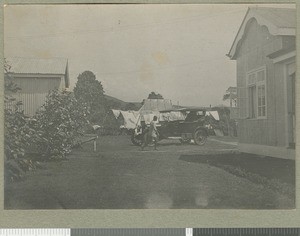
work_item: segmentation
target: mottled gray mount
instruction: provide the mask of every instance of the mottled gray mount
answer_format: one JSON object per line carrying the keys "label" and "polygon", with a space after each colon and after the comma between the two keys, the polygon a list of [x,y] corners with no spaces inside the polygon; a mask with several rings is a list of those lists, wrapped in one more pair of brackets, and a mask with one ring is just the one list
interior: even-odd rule
{"label": "mottled gray mount", "polygon": [[130,228],[126,229],[122,228],[124,229],[71,229],[71,236],[184,236],[186,235],[185,230],[184,228],[180,229],[176,229],[172,228],[172,229],[167,228],[161,229],[163,228],[148,228],[132,229]]}
{"label": "mottled gray mount", "polygon": [[300,236],[300,229],[298,228],[194,228],[193,231],[193,236]]}
{"label": "mottled gray mount", "polygon": [[[300,228],[194,228],[192,235],[195,236],[300,236]],[[160,229],[71,229],[71,236],[183,236],[187,235],[185,229],[164,229],[158,228]]]}

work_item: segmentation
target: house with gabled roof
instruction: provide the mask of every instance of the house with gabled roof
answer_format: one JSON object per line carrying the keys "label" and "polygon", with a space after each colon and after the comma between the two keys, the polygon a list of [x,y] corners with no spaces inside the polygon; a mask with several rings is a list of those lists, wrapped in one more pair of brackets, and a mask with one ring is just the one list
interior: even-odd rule
{"label": "house with gabled roof", "polygon": [[18,101],[21,101],[23,105],[22,105],[25,115],[31,116],[35,114],[38,109],[43,105],[49,92],[49,91],[57,89],[64,90],[69,87],[70,82],[69,79],[69,75],[68,60],[64,58],[55,58],[47,59],[29,58],[14,57],[12,58],[7,58],[6,61],[10,68],[8,74],[13,81],[21,89],[18,93],[14,95]]}
{"label": "house with gabled roof", "polygon": [[237,115],[238,123],[239,151],[274,157],[293,159],[295,158],[295,126],[296,122],[295,107],[296,46],[296,41],[295,37],[296,29],[296,9],[276,8],[250,7],[246,14],[227,56],[232,60],[236,60],[237,94]]}

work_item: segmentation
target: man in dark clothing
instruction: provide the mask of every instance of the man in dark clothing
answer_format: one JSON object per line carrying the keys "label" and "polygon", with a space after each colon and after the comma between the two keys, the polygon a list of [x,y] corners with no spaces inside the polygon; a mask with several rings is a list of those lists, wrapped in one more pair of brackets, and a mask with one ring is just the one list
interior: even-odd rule
{"label": "man in dark clothing", "polygon": [[154,116],[152,121],[151,121],[149,129],[144,135],[144,141],[142,145],[142,150],[144,150],[144,147],[147,146],[148,146],[148,141],[149,139],[153,141],[154,143],[154,150],[157,150],[158,135],[157,126],[156,128],[156,123],[158,119],[157,116]]}

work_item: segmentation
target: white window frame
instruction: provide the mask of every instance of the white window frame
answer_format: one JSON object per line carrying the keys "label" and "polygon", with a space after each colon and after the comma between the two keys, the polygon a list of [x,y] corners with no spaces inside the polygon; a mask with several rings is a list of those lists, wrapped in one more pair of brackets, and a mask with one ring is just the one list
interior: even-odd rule
{"label": "white window frame", "polygon": [[[249,88],[255,86],[256,88],[256,102],[255,106],[256,112],[256,117],[252,118],[252,117],[249,119],[266,119],[267,117],[267,79],[266,66],[262,66],[262,67],[257,68],[248,72],[247,73],[247,90],[248,96],[247,96],[249,99]],[[264,90],[265,104],[264,103],[265,110],[265,114],[264,116],[260,115],[259,117],[259,111],[258,100],[259,96],[258,87],[260,86],[264,86]],[[263,71],[264,73],[264,80],[262,81],[258,81],[258,73],[260,72]],[[252,79],[252,81],[249,81],[251,75],[255,75],[255,79]],[[248,108],[248,114],[250,114],[250,108],[249,103]],[[250,100],[248,102],[250,103]]]}

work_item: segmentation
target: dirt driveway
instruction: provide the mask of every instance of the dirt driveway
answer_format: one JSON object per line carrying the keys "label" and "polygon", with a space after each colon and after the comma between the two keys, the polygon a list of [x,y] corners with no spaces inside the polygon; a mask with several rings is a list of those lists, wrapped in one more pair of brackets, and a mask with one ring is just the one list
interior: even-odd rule
{"label": "dirt driveway", "polygon": [[[96,154],[92,150],[92,144],[86,144],[81,150],[74,150],[67,161],[45,163],[45,168],[28,174],[24,181],[7,184],[5,188],[5,209],[142,209],[199,208],[254,209],[293,209],[295,204],[294,193],[294,162],[286,160],[277,160],[271,159],[238,154],[236,150],[236,140],[210,138],[205,146],[189,145],[182,145],[176,140],[161,141],[158,151],[153,151],[151,147],[142,152],[140,148],[132,145],[128,136],[106,136],[98,139]],[[252,166],[260,166],[260,172],[254,172],[255,168],[247,170],[248,163],[252,163]]]}

